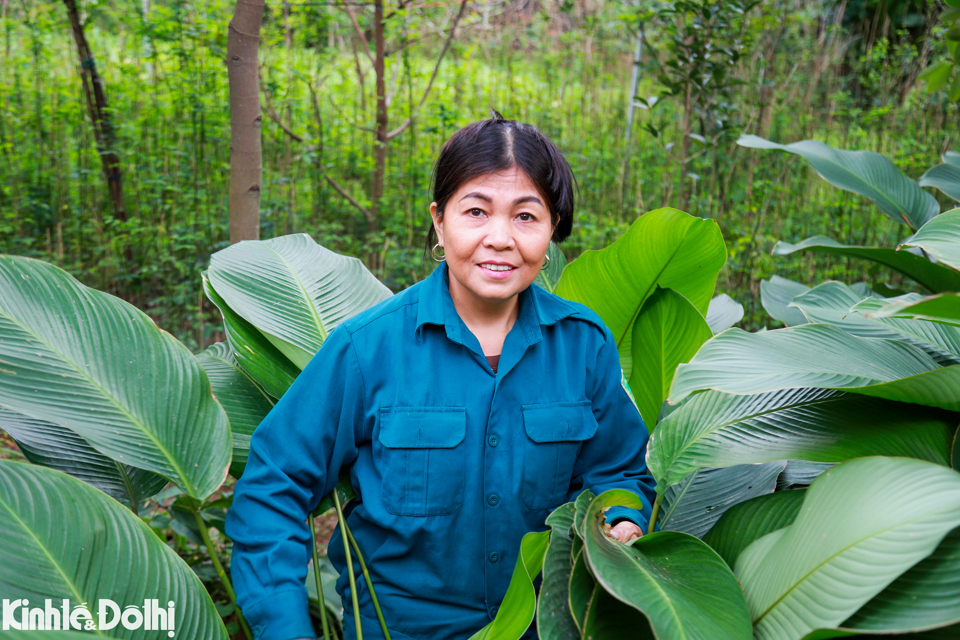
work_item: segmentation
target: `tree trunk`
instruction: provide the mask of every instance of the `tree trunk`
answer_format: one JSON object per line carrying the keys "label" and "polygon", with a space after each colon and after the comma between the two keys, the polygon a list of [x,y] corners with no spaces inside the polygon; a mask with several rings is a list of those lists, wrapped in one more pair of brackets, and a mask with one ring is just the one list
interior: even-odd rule
{"label": "tree trunk", "polygon": [[368,220],[368,229],[371,233],[378,229],[378,215],[383,191],[386,166],[388,115],[385,91],[384,28],[383,0],[375,0],[375,16],[374,21],[375,51],[376,99],[376,120],[375,167],[372,181],[370,214]]}
{"label": "tree trunk", "polygon": [[75,0],[64,0],[70,21],[80,60],[80,72],[83,90],[94,131],[95,143],[99,153],[113,206],[115,219],[126,222],[127,218],[123,202],[121,184],[121,171],[119,159],[116,149],[116,138],[109,112],[101,78],[97,71],[92,53],[87,42],[77,8]]}
{"label": "tree trunk", "polygon": [[259,91],[258,58],[259,34],[265,6],[263,0],[237,0],[235,11],[228,28],[227,56],[231,125],[229,217],[230,216],[230,243],[259,239],[262,162],[261,139],[261,111]]}

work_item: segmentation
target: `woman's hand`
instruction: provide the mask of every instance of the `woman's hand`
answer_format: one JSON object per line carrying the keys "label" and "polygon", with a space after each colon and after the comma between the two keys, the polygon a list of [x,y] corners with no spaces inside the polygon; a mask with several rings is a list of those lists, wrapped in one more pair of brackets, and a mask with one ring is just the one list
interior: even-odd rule
{"label": "woman's hand", "polygon": [[613,538],[623,543],[627,543],[634,539],[642,537],[643,533],[640,527],[634,523],[626,520],[620,522],[610,529],[608,535]]}

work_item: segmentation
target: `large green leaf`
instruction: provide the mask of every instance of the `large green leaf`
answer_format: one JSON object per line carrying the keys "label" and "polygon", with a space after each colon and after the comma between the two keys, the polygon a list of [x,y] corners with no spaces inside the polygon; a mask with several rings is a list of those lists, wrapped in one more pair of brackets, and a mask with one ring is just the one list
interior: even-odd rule
{"label": "large green leaf", "polygon": [[689,475],[683,482],[669,487],[665,492],[658,523],[663,531],[678,531],[702,538],[728,509],[737,504],[757,496],[771,493],[775,490],[779,475],[787,465],[785,460],[762,464],[747,464],[721,468],[702,469]]}
{"label": "large green leaf", "polygon": [[836,149],[816,140],[806,140],[783,145],[752,135],[744,134],[736,141],[740,146],[762,149],[775,149],[798,155],[807,160],[818,174],[832,185],[870,198],[884,214],[896,221],[917,230],[941,211],[937,201],[914,181],[906,176],[885,156],[869,151],[852,151]]}
{"label": "large green leaf", "polygon": [[744,309],[742,305],[726,294],[721,294],[711,299],[705,318],[713,334],[718,333],[731,327],[742,320],[744,316]]}
{"label": "large green leaf", "polygon": [[557,244],[551,240],[548,248],[547,255],[549,258],[548,268],[539,272],[534,282],[552,294],[556,286],[567,263],[564,255]]}
{"label": "large green leaf", "polygon": [[733,568],[741,552],[754,541],[768,534],[791,524],[799,511],[806,489],[779,491],[740,503],[729,509],[702,539],[709,545]]}
{"label": "large green leaf", "polygon": [[715,287],[717,275],[726,258],[726,251],[721,232],[715,221],[698,218],[674,209],[664,208],[648,212],[633,222],[625,234],[605,249],[586,251],[566,267],[555,291],[557,295],[586,304],[602,318],[617,340],[625,376],[630,379],[634,354],[632,347],[633,324],[647,298],[653,294],[657,286],[672,289],[681,294],[702,314],[706,313]]}
{"label": "large green leaf", "polygon": [[542,568],[550,534],[547,530],[542,532],[530,532],[524,535],[521,541],[520,550],[512,577],[506,593],[494,620],[472,636],[469,640],[518,640],[527,630],[533,621],[536,610],[536,594],[533,583]]}
{"label": "large green leaf", "polygon": [[233,311],[213,289],[207,277],[207,272],[201,273],[205,295],[221,310],[228,341],[234,352],[234,356],[241,368],[274,398],[280,398],[292,384],[301,371],[257,329]]}
{"label": "large green leaf", "polygon": [[898,251],[903,247],[913,247],[921,249],[956,270],[960,270],[960,207],[946,212],[936,217],[897,247]]}
{"label": "large green leaf", "polygon": [[226,415],[212,395],[207,375],[189,350],[134,307],[117,298],[86,287],[59,268],[37,260],[0,255],[0,403],[15,412],[66,427],[82,436],[97,451],[122,463],[158,473],[180,485],[190,495],[201,500],[217,489],[226,478],[231,448],[230,431]]}
{"label": "large green leaf", "polygon": [[890,318],[868,318],[858,313],[850,313],[850,309],[864,300],[879,307],[885,304],[881,299],[865,298],[853,291],[851,287],[837,281],[827,281],[794,298],[790,305],[800,309],[810,322],[832,324],[856,336],[868,338],[883,338],[902,341],[919,348],[932,357],[939,365],[960,364],[960,329],[933,322]]}
{"label": "large green leaf", "polygon": [[813,236],[795,244],[778,242],[771,253],[776,256],[788,255],[797,251],[812,251],[834,255],[864,259],[889,267],[912,279],[933,293],[960,290],[960,273],[941,264],[931,262],[919,252],[915,253],[908,251],[884,248],[843,245],[825,236]]}
{"label": "large green leaf", "polygon": [[760,285],[761,299],[761,304],[771,317],[782,322],[787,326],[795,326],[809,322],[800,310],[788,306],[795,296],[809,290],[809,287],[775,275],[769,280],[762,280]]}
{"label": "large green leaf", "polygon": [[579,537],[575,537],[571,549],[572,559],[567,591],[569,609],[574,623],[581,631],[584,627],[589,613],[590,606],[598,591],[603,591],[602,587],[597,583],[588,567],[582,541]]}
{"label": "large green leaf", "polygon": [[537,604],[537,629],[539,640],[581,640],[580,632],[571,614],[569,602],[569,583],[572,566],[571,555],[574,534],[572,530],[575,508],[573,503],[566,503],[557,508],[547,516],[546,523],[552,529],[544,559],[542,583]]}
{"label": "large green leaf", "polygon": [[626,638],[633,640],[655,640],[655,636],[646,617],[639,611],[622,603],[601,587],[596,592],[588,610],[584,624],[583,637],[590,640],[622,640]]}
{"label": "large green leaf", "polygon": [[960,528],[956,528],[944,538],[933,553],[906,571],[840,625],[840,629],[866,632],[906,632],[936,628],[960,622]]}
{"label": "large green leaf", "polygon": [[614,597],[645,614],[658,640],[724,640],[743,640],[750,637],[749,615],[740,589],[732,572],[719,556],[703,542],[691,535],[675,532],[656,532],[642,537],[629,546],[611,539],[603,530],[604,518],[603,509],[616,504],[640,509],[641,504],[636,495],[624,490],[613,489],[603,492],[591,504],[586,518],[584,547],[589,565],[598,582]]}
{"label": "large green leaf", "polygon": [[851,310],[862,314],[868,318],[907,318],[960,326],[960,293],[943,293],[923,298],[919,297],[905,296],[896,301],[884,303],[873,300],[866,300],[856,305]]}
{"label": "large green leaf", "polygon": [[707,341],[713,334],[702,314],[679,293],[673,290],[657,287],[656,291],[646,300],[633,325],[632,332],[633,365],[629,380],[629,387],[634,391],[635,402],[646,425],[655,425],[662,405],[670,388],[676,368],[680,363],[689,361],[703,343]]}
{"label": "large green leaf", "polygon": [[836,463],[819,462],[815,462],[797,459],[787,460],[787,464],[784,470],[780,475],[777,482],[777,491],[782,491],[788,489],[808,486],[822,473],[833,466]]}
{"label": "large green leaf", "polygon": [[658,487],[676,484],[698,468],[723,467],[747,463],[760,463],[793,458],[822,462],[840,462],[851,458],[870,455],[908,456],[947,465],[951,440],[957,425],[957,413],[819,388],[788,388],[756,395],[732,395],[710,391],[692,397],[657,426],[648,443],[648,467],[658,481]]}
{"label": "large green leaf", "polygon": [[[206,589],[192,569],[140,519],[103,493],[68,475],[38,466],[0,460],[0,589],[0,600],[28,598],[32,606],[42,607],[46,597],[57,607],[68,598],[72,607],[86,602],[96,617],[100,601],[113,600],[122,609],[129,605],[144,606],[144,598],[157,599],[163,608],[173,601],[176,607],[175,628],[176,637],[227,640],[228,634]],[[136,631],[134,636],[120,624],[115,629],[94,631],[91,637],[167,639],[167,631]]]}
{"label": "large green leaf", "polygon": [[960,167],[950,164],[942,164],[931,168],[920,177],[918,184],[922,187],[935,187],[954,200],[960,201]]}
{"label": "large green leaf", "polygon": [[[319,556],[321,584],[323,591],[324,602],[328,612],[328,620],[332,618],[338,622],[342,622],[343,612],[342,601],[336,590],[336,585],[339,575],[325,553]],[[317,589],[313,560],[308,561],[308,568],[305,583],[309,600],[319,606],[319,597]]]}
{"label": "large green leaf", "polygon": [[152,496],[168,485],[168,480],[160,475],[118,462],[94,449],[82,438],[71,430],[53,423],[28,417],[0,407],[0,427],[11,435],[26,458],[32,463],[58,470],[73,476],[100,490],[135,511],[143,500]]}
{"label": "large green leaf", "polygon": [[[915,459],[871,457],[847,461],[823,473],[807,490],[801,508],[793,524],[760,538],[744,550],[735,565],[754,623],[754,633],[757,640],[797,638],[819,627],[839,625],[902,574],[932,553],[950,531],[960,525],[960,474],[948,468]],[[898,490],[890,490],[893,481]]]}
{"label": "large green leaf", "polygon": [[695,391],[710,389],[736,394],[753,394],[796,387],[816,387],[842,389],[866,395],[960,411],[960,365],[941,367],[920,349],[899,341],[856,337],[835,326],[823,324],[809,324],[753,334],[737,329],[728,330],[707,341],[690,362],[679,366],[670,392],[669,401],[676,404]]}
{"label": "large green leaf", "polygon": [[338,254],[317,244],[307,234],[295,234],[264,241],[245,241],[233,245],[212,255],[208,275],[211,285],[230,308],[258,329],[283,353],[302,370],[319,349],[329,332],[345,319],[389,297],[393,294],[371,274],[359,259]]}
{"label": "large green leaf", "polygon": [[230,421],[233,445],[233,452],[230,474],[235,478],[240,478],[247,460],[251,435],[275,404],[268,394],[243,371],[238,366],[234,351],[226,344],[221,342],[213,345],[198,355],[198,359],[209,377],[214,394],[226,412]]}

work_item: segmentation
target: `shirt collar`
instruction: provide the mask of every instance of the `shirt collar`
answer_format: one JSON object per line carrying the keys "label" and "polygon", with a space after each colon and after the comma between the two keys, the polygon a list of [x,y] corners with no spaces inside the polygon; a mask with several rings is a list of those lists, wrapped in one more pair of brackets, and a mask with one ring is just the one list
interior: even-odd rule
{"label": "shirt collar", "polygon": [[[422,335],[421,325],[430,324],[444,326],[448,337],[453,341],[463,344],[461,329],[462,324],[449,292],[449,271],[447,263],[443,260],[422,284],[419,297],[415,335],[419,341]],[[538,285],[532,284],[518,294],[520,307],[517,322],[527,341],[531,345],[542,340],[541,327],[554,324],[563,318],[573,315],[579,315],[579,309],[572,303],[546,291]]]}

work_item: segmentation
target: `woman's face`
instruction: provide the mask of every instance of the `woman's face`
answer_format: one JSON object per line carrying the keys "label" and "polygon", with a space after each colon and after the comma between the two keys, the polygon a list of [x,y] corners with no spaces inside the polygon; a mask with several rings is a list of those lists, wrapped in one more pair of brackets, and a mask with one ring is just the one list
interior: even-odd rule
{"label": "woman's face", "polygon": [[431,204],[431,213],[439,241],[444,250],[450,274],[451,293],[455,299],[470,299],[482,305],[507,301],[530,285],[540,271],[554,228],[546,203],[524,171],[514,168],[506,171],[482,175],[462,184],[447,203],[442,219],[438,220],[435,202]]}

